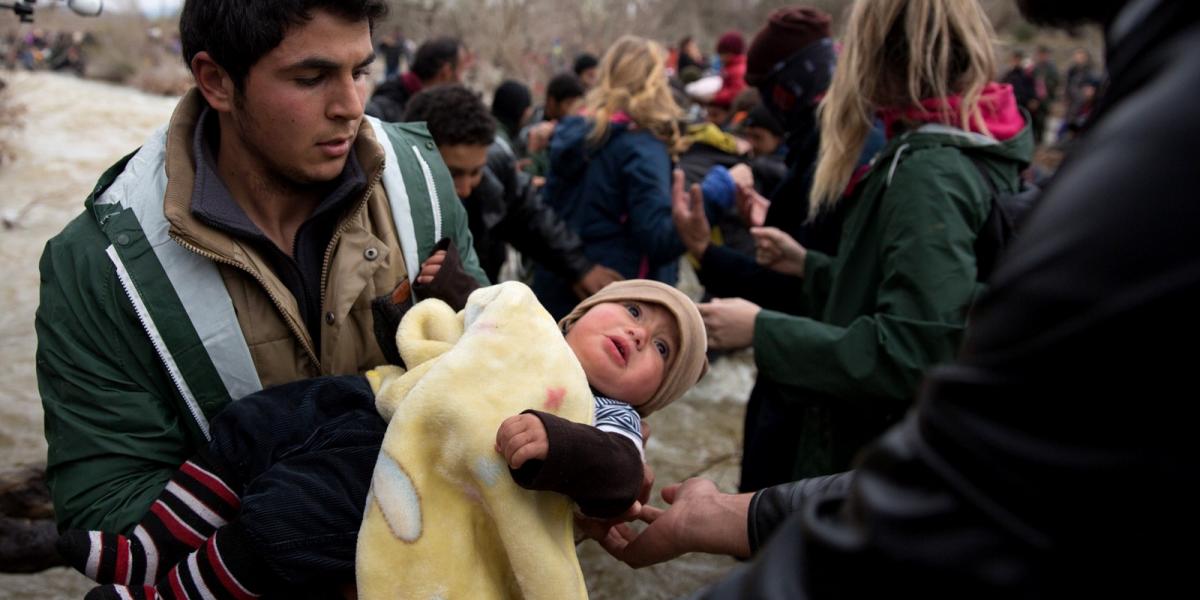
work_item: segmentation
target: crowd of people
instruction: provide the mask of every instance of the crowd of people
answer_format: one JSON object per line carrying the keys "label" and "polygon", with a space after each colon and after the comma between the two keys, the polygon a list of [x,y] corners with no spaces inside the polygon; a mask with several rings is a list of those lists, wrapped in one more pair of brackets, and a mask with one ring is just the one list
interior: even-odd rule
{"label": "crowd of people", "polygon": [[82,31],[47,31],[41,28],[34,27],[24,31],[10,30],[0,41],[0,64],[9,69],[68,71],[80,76],[84,75],[86,67],[86,47],[95,43],[88,34]]}
{"label": "crowd of people", "polygon": [[[1031,60],[1022,49],[1014,50],[1010,56],[1009,68],[1000,79],[1013,87],[1018,103],[1029,112],[1033,120],[1035,140],[1038,144],[1068,142],[1081,130],[1094,106],[1102,75],[1087,49],[1077,48],[1072,52],[1071,61],[1064,78],[1053,58],[1052,50],[1046,46],[1039,46]],[[1051,114],[1057,114],[1060,118],[1059,126],[1052,131],[1048,130]]]}
{"label": "crowd of people", "polygon": [[[564,495],[584,508],[576,526],[617,558],[639,568],[694,551],[754,558],[702,597],[808,598],[921,592],[939,597],[1088,595],[1176,590],[1187,571],[1166,537],[1195,530],[1196,472],[1187,449],[1186,357],[1168,341],[1196,332],[1200,263],[1189,229],[1200,221],[1191,191],[1198,175],[1186,149],[1199,123],[1183,106],[1195,88],[1200,5],[1183,0],[1017,1],[1027,19],[1044,26],[1101,25],[1106,35],[1105,73],[1080,49],[1064,77],[1042,47],[1033,62],[1014,52],[1007,70],[997,60],[992,26],[979,2],[951,0],[856,1],[836,41],[830,14],[805,5],[776,10],[751,37],[725,31],[708,57],[690,35],[671,48],[630,34],[551,77],[538,98],[525,82],[507,79],[485,99],[465,85],[476,57],[460,39],[443,35],[412,47],[398,29],[371,28],[387,13],[383,2],[188,2],[181,15],[182,51],[196,82],[165,129],[102,176],[85,212],[47,245],[43,259],[37,364],[49,445],[48,476],[67,560],[101,585],[88,598],[351,597],[362,508],[402,499],[403,514],[383,512],[387,527],[409,543],[421,537],[422,496],[384,440],[406,405],[379,400],[415,384],[469,338],[427,326],[416,346],[399,334],[444,301],[446,320],[471,329],[489,299],[519,289],[502,278],[526,282],[580,366],[595,422],[573,423],[563,410],[581,397],[512,371],[509,389],[538,399],[489,427],[506,484]],[[738,493],[697,478],[663,487],[664,509],[648,504],[654,472],[644,464],[645,417],[691,388],[720,353],[752,347],[758,377],[747,405]],[[1036,146],[1070,138],[1069,157],[1026,214],[1012,215],[1010,198],[1023,193]],[[696,304],[672,290],[685,261],[698,275],[706,296]],[[482,368],[455,376],[468,392],[441,401],[470,402],[491,384]],[[496,473],[470,461],[481,482],[454,484],[487,503]],[[367,491],[389,475],[407,482],[399,496]],[[358,571],[358,593],[374,591],[373,574]],[[1066,106],[1062,128],[1048,131],[1057,103]],[[370,89],[376,53],[382,55],[382,82]],[[498,589],[537,587],[523,574]]]}

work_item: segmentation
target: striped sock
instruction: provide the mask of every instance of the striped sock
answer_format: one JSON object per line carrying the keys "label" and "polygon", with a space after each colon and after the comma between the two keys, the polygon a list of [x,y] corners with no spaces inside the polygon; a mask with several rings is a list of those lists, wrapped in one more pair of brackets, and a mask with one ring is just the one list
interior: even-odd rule
{"label": "striped sock", "polygon": [[199,548],[189,554],[167,573],[157,587],[108,585],[95,588],[86,596],[86,600],[250,600],[261,596],[263,567],[259,559],[247,547],[241,533],[230,526],[221,528]]}
{"label": "striped sock", "polygon": [[231,487],[199,458],[186,462],[175,474],[130,536],[95,531],[71,530],[63,534],[58,541],[58,551],[68,564],[99,583],[114,583],[124,585],[153,584],[185,554],[198,547],[215,531],[235,516],[240,506],[240,499]]}

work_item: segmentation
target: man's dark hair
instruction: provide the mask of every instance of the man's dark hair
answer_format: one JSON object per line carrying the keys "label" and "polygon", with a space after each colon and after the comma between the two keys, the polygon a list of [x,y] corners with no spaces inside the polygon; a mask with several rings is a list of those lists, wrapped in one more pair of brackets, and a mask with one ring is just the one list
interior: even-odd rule
{"label": "man's dark hair", "polygon": [[307,23],[312,19],[314,11],[324,11],[352,21],[367,20],[371,27],[388,13],[387,4],[382,0],[187,0],[182,8],[179,24],[183,58],[190,71],[192,60],[198,52],[205,51],[231,76],[237,90],[242,90],[245,79],[251,67],[282,42],[290,27]]}
{"label": "man's dark hair", "polygon": [[407,122],[424,121],[438,146],[471,145],[491,145],[495,136],[495,123],[481,99],[476,93],[459,84],[452,84],[423,89],[408,101],[405,116]]}
{"label": "man's dark hair", "polygon": [[583,53],[578,55],[575,59],[573,67],[573,71],[577,76],[581,76],[584,71],[599,66],[599,61],[596,56],[588,53]]}
{"label": "man's dark hair", "polygon": [[586,91],[582,83],[577,76],[572,73],[560,73],[554,77],[548,82],[546,90],[546,97],[551,98],[560,103],[571,98],[581,97],[585,95]]}
{"label": "man's dark hair", "polygon": [[529,87],[519,81],[511,80],[506,80],[494,91],[491,113],[505,128],[510,136],[515,136],[519,130],[522,120],[532,103],[532,95]]}
{"label": "man's dark hair", "polygon": [[424,81],[432,79],[445,64],[458,65],[459,54],[462,43],[455,37],[439,37],[422,43],[417,50],[410,69],[419,78]]}

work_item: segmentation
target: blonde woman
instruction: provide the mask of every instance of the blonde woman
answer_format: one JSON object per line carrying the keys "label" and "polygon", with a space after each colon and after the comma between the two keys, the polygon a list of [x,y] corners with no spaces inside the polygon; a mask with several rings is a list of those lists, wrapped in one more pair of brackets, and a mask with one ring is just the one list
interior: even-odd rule
{"label": "blonde woman", "polygon": [[[670,204],[672,155],[682,147],[677,121],[682,113],[672,99],[665,70],[665,53],[655,42],[625,35],[608,50],[599,67],[599,83],[586,95],[584,115],[565,118],[557,126],[550,144],[550,167],[545,188],[545,199],[583,240],[585,253],[592,262],[614,269],[626,278],[646,278],[673,284],[677,276],[677,261],[684,250],[673,225]],[[557,318],[563,317],[579,300],[570,283],[538,266],[533,287],[542,303]]]}
{"label": "blonde woman", "polygon": [[[760,263],[804,279],[803,318],[766,310],[743,300],[715,301],[702,307],[712,346],[726,348],[753,346],[760,374],[790,391],[792,404],[802,404],[803,420],[786,432],[797,449],[791,473],[776,473],[778,482],[847,469],[856,452],[904,413],[925,369],[954,356],[961,340],[967,312],[978,290],[974,242],[991,208],[993,189],[1014,190],[1032,151],[1032,138],[1009,87],[990,82],[995,70],[991,27],[978,3],[966,0],[860,0],[853,8],[832,84],[820,107],[821,144],[811,194],[811,218],[844,202],[845,221],[836,257],[806,250],[785,234],[771,227],[754,230]],[[889,141],[865,173],[855,173],[855,164],[874,120],[883,120]]]}

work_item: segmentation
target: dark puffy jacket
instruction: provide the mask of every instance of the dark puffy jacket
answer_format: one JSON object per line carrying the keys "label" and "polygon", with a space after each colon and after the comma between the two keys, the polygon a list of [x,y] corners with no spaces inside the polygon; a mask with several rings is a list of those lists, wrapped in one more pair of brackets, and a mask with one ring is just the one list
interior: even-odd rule
{"label": "dark puffy jacket", "polygon": [[[605,141],[599,147],[590,145],[586,139],[592,123],[576,115],[562,120],[557,127],[550,143],[551,170],[544,190],[546,201],[583,240],[585,253],[591,261],[610,267],[628,278],[648,278],[673,284],[677,278],[678,260],[684,250],[673,225],[670,206],[671,162],[666,145],[649,132],[623,124],[613,124]],[[534,289],[545,307],[556,317],[564,316],[578,301],[568,283],[542,267],[535,272]]]}
{"label": "dark puffy jacket", "polygon": [[407,102],[415,92],[410,89],[412,78],[410,73],[405,76],[387,80],[376,88],[364,109],[366,114],[390,122],[403,122],[406,108]]}
{"label": "dark puffy jacket", "polygon": [[1194,232],[1200,227],[1199,176],[1192,149],[1200,132],[1200,113],[1191,109],[1200,76],[1191,58],[1200,55],[1200,3],[1164,1],[1108,43],[1111,84],[1094,121],[1052,181],[976,307],[963,354],[955,364],[931,372],[915,410],[859,457],[853,478],[812,494],[786,486],[762,492],[749,519],[754,542],[761,545],[788,504],[794,513],[775,530],[754,563],[702,595],[706,598],[832,598],[889,597],[958,598],[1169,597],[1193,586],[1193,556],[1177,549],[1200,535],[1200,473],[1195,464],[1195,427],[1200,410],[1179,391],[1194,388],[1195,353],[1180,349],[1200,332],[1200,258]]}

